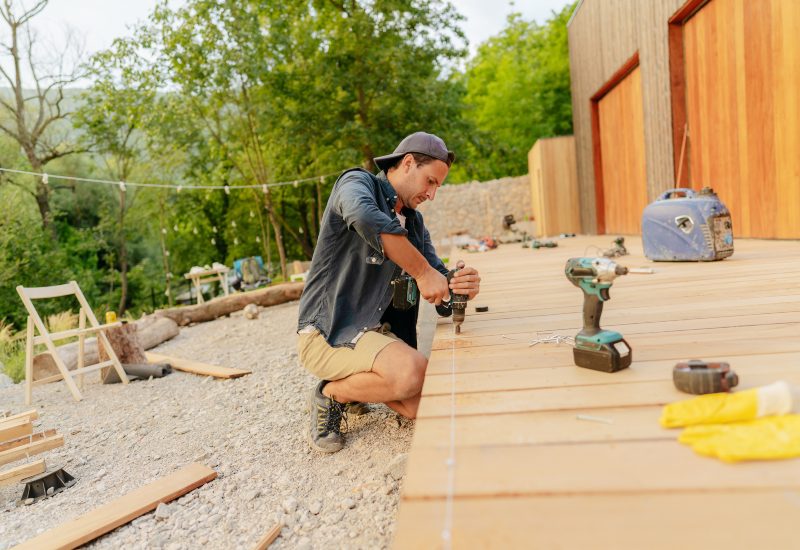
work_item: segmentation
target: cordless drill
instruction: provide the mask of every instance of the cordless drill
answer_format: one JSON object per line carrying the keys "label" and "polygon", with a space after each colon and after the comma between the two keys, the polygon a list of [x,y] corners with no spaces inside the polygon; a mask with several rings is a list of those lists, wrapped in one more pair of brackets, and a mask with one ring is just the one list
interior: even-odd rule
{"label": "cordless drill", "polygon": [[[461,294],[456,294],[451,288],[450,293],[450,308],[452,309],[453,323],[456,335],[461,333],[461,326],[465,319],[465,313],[467,304],[468,296]],[[448,272],[447,277],[448,286],[458,269],[453,269]]]}
{"label": "cordless drill", "polygon": [[583,314],[583,329],[577,334],[573,351],[575,364],[581,367],[607,372],[615,372],[626,368],[631,364],[632,356],[631,348],[620,333],[601,329],[600,322],[604,302],[610,299],[609,290],[615,278],[628,273],[628,269],[607,258],[582,258],[570,258],[565,265],[565,273],[570,282],[581,289],[584,293]]}

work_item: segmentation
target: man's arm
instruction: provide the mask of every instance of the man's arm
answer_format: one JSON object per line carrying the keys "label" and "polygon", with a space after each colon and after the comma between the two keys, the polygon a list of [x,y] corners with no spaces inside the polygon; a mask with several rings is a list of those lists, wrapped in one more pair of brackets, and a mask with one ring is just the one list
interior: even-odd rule
{"label": "man's arm", "polygon": [[415,280],[422,296],[428,302],[438,305],[444,300],[449,299],[449,288],[445,276],[430,265],[428,261],[410,242],[404,235],[398,235],[382,232],[381,236],[386,256],[403,269]]}

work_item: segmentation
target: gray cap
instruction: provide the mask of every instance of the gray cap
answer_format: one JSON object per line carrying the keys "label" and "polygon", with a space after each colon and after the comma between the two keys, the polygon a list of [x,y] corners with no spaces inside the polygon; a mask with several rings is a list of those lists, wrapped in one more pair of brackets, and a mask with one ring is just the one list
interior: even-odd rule
{"label": "gray cap", "polygon": [[445,162],[449,167],[455,159],[455,155],[453,151],[448,150],[443,140],[435,135],[423,132],[416,132],[403,139],[392,154],[379,157],[372,159],[378,168],[385,171],[396,164],[398,160],[409,153],[417,153],[426,155]]}

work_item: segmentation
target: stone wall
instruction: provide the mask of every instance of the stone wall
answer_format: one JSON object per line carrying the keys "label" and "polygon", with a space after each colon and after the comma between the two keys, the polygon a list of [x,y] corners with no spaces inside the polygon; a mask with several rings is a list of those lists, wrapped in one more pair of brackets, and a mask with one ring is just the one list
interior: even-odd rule
{"label": "stone wall", "polygon": [[484,182],[477,182],[455,185],[445,185],[437,191],[434,201],[422,203],[418,210],[423,213],[426,226],[430,232],[435,245],[449,242],[449,236],[455,233],[465,233],[475,237],[487,235],[498,236],[503,233],[502,220],[505,215],[512,214],[519,223],[531,217],[531,188],[528,175],[516,177],[510,177]]}

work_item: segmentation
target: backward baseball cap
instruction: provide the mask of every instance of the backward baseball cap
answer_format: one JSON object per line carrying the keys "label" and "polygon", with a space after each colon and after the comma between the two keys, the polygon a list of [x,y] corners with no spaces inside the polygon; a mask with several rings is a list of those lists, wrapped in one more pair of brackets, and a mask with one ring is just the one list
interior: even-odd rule
{"label": "backward baseball cap", "polygon": [[423,154],[442,161],[451,166],[455,158],[454,152],[449,150],[442,139],[435,135],[424,132],[416,132],[403,139],[392,154],[374,158],[373,160],[380,170],[386,171],[397,163],[397,161],[409,153],[416,153]]}

